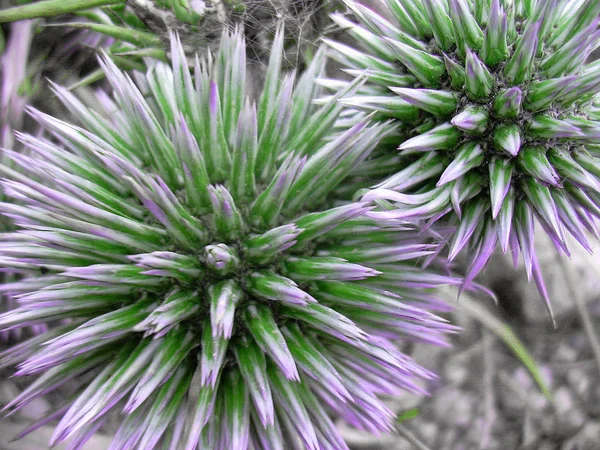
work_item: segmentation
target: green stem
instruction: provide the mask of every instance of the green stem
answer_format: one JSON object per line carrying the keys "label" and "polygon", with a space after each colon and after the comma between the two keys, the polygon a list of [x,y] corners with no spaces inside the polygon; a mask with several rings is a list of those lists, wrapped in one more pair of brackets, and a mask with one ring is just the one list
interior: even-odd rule
{"label": "green stem", "polygon": [[395,428],[398,434],[411,444],[416,450],[432,450],[428,446],[423,443],[417,436],[401,424],[396,424]]}
{"label": "green stem", "polygon": [[469,315],[478,321],[503,341],[515,354],[528,370],[543,394],[550,402],[553,402],[553,398],[547,386],[535,361],[527,349],[518,337],[509,326],[493,315],[486,307],[482,306],[480,302],[474,300],[463,294],[458,305],[464,311]]}
{"label": "green stem", "polygon": [[52,17],[77,11],[87,9],[98,7],[125,3],[125,0],[44,0],[29,4],[6,9],[0,11],[0,23],[4,23],[43,17]]}

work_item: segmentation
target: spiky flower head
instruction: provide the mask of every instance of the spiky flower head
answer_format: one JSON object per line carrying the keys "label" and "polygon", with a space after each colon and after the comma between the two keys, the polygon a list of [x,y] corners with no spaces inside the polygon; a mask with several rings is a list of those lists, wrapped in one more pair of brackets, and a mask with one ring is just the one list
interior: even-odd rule
{"label": "spiky flower head", "polygon": [[362,199],[383,199],[391,210],[378,215],[386,217],[437,220],[443,217],[458,224],[450,243],[450,260],[468,246],[474,248],[467,284],[484,265],[498,242],[504,252],[510,247],[516,256],[522,251],[529,277],[533,272],[540,281],[533,246],[534,219],[540,223],[560,250],[569,253],[564,239],[567,231],[589,250],[585,229],[597,234],[594,222],[600,215],[600,98],[600,62],[587,63],[589,55],[600,44],[600,3],[596,0],[383,0],[388,19],[351,0],[347,1],[357,23],[339,15],[334,19],[356,39],[363,51],[330,41],[334,56],[348,66],[352,74],[368,69],[373,84],[361,93],[344,101],[347,105],[398,119],[403,123],[395,166],[389,168],[392,175]]}
{"label": "spiky flower head", "polygon": [[342,133],[331,133],[341,108],[338,95],[318,109],[311,101],[320,94],[313,80],[324,73],[324,52],[319,52],[301,79],[281,73],[283,38],[279,31],[257,108],[247,95],[244,42],[238,33],[224,36],[217,58],[198,61],[191,75],[177,38],[172,43],[173,67],[158,63],[136,84],[107,58],[102,63],[114,91],[114,103],[105,93],[98,96],[111,118],[90,110],[65,89],[56,86],[56,94],[83,124],[81,128],[33,110],[32,115],[53,135],[52,139],[19,135],[32,156],[8,152],[20,170],[2,166],[2,189],[15,202],[1,204],[3,213],[13,219],[19,230],[1,236],[0,266],[29,276],[0,288],[18,298],[19,308],[0,316],[0,330],[42,323],[55,325],[49,331],[2,353],[0,366],[19,365],[17,374],[41,376],[5,409],[12,411],[67,382],[79,388],[50,418],[61,418],[50,444],[73,438],[77,447],[100,427],[111,409],[125,414],[111,449],[168,447],[229,449],[346,448],[325,407],[358,428],[379,433],[391,429],[394,414],[377,397],[405,390],[422,391],[415,380],[432,376],[400,351],[395,342],[413,340],[439,344],[452,327],[427,310],[445,307],[432,296],[431,288],[457,280],[416,267],[415,260],[435,254],[436,246],[408,225],[360,217],[372,207],[366,202],[332,205],[332,191],[388,131],[385,124],[368,125],[368,118]]}

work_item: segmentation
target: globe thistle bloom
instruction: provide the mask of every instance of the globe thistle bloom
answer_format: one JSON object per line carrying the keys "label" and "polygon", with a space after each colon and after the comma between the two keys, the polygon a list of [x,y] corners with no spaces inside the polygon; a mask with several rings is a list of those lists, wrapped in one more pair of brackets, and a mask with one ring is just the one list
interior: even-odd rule
{"label": "globe thistle bloom", "polygon": [[281,74],[283,39],[279,31],[256,108],[246,92],[245,45],[239,33],[225,34],[217,57],[197,60],[191,74],[178,39],[172,38],[173,68],[157,62],[136,85],[107,58],[101,62],[114,91],[114,102],[105,93],[97,98],[111,114],[109,119],[89,109],[64,88],[56,87],[56,94],[83,124],[80,128],[32,109],[31,113],[52,135],[52,139],[18,135],[32,156],[7,152],[19,169],[0,166],[2,188],[14,202],[1,204],[1,211],[15,222],[18,230],[1,236],[0,265],[29,276],[0,288],[16,297],[20,307],[0,316],[0,330],[44,323],[54,325],[47,331],[0,354],[0,366],[17,365],[17,375],[40,375],[6,410],[12,411],[67,382],[78,387],[75,394],[45,420],[60,419],[50,444],[69,439],[78,447],[100,427],[112,409],[124,413],[111,449],[168,447],[230,449],[347,449],[328,413],[332,411],[357,428],[376,433],[391,430],[394,415],[377,396],[394,395],[403,390],[423,392],[416,380],[432,376],[398,349],[398,341],[418,341],[441,345],[453,327],[427,310],[445,310],[431,291],[441,284],[457,284],[459,280],[416,266],[418,259],[435,258],[437,246],[407,223],[364,218],[370,203],[334,203],[329,194],[388,132],[388,124],[370,124],[368,117],[340,134],[331,130],[342,108],[338,98],[355,90],[360,80],[319,108],[311,102],[319,93],[314,80],[324,73],[324,53],[320,51],[302,77]]}
{"label": "globe thistle bloom", "polygon": [[588,250],[586,230],[598,235],[595,221],[600,215],[600,97],[600,62],[587,63],[589,55],[600,43],[600,3],[595,0],[574,1],[562,0],[383,0],[390,20],[351,0],[347,1],[357,23],[339,14],[333,18],[353,36],[363,51],[330,41],[334,56],[348,67],[352,75],[368,68],[372,84],[356,96],[342,100],[349,106],[401,121],[402,136],[398,143],[399,156],[371,162],[372,169],[392,161],[387,177],[362,199],[380,199],[389,211],[372,213],[378,217],[422,219],[434,222],[442,218],[457,225],[448,245],[450,261],[469,246],[473,251],[466,284],[479,272],[498,243],[504,252],[510,248],[516,258],[522,252],[528,276],[533,275],[545,296],[533,248],[534,221],[540,223],[559,250],[569,254],[564,235],[570,233]]}

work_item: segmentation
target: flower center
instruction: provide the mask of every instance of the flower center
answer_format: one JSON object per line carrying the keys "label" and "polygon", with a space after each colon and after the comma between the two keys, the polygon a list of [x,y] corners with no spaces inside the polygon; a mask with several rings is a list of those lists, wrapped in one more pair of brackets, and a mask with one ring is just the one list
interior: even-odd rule
{"label": "flower center", "polygon": [[222,276],[228,275],[239,269],[240,265],[240,259],[236,249],[223,243],[215,244],[207,245],[204,249],[204,257],[207,268],[216,274]]}

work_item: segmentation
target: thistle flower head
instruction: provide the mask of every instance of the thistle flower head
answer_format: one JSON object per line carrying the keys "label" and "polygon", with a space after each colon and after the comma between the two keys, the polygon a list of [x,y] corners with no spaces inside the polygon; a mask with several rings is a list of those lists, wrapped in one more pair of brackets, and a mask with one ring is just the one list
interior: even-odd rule
{"label": "thistle flower head", "polygon": [[458,226],[450,242],[450,260],[468,246],[475,248],[466,284],[485,264],[498,242],[504,251],[522,252],[529,276],[538,269],[533,247],[534,220],[538,220],[560,250],[568,252],[564,234],[570,233],[587,249],[586,229],[597,234],[594,222],[600,215],[599,96],[600,62],[587,63],[589,54],[600,45],[600,3],[595,0],[383,0],[390,20],[351,0],[347,2],[357,22],[340,15],[333,17],[363,47],[363,52],[329,41],[335,57],[351,68],[350,73],[368,69],[372,83],[367,90],[343,101],[346,105],[400,119],[402,133],[395,173],[364,197],[393,203],[396,211],[376,213],[379,217],[426,219],[433,222],[443,217]]}
{"label": "thistle flower head", "polygon": [[0,316],[0,330],[40,323],[54,324],[50,330],[1,354],[0,365],[18,365],[18,375],[40,375],[38,379],[7,407],[10,412],[68,381],[80,387],[51,418],[61,418],[50,444],[73,438],[73,445],[81,444],[99,428],[111,410],[121,410],[124,416],[111,449],[167,447],[237,449],[346,448],[325,407],[364,431],[381,432],[391,429],[394,414],[377,398],[403,390],[422,391],[415,379],[432,376],[395,347],[396,340],[416,340],[440,345],[451,327],[426,309],[444,309],[429,290],[457,280],[414,266],[416,259],[435,258],[436,246],[404,222],[364,218],[371,207],[367,202],[333,205],[332,192],[388,131],[388,125],[361,121],[342,133],[331,132],[341,109],[338,95],[319,108],[311,102],[319,93],[313,80],[323,73],[324,54],[320,51],[300,80],[281,73],[283,34],[277,33],[263,90],[256,107],[246,93],[245,46],[239,33],[225,34],[217,57],[196,62],[191,74],[177,38],[172,41],[173,65],[155,64],[137,85],[107,58],[102,63],[114,91],[114,101],[103,93],[98,99],[110,113],[109,119],[89,109],[64,88],[55,87],[57,95],[84,125],[78,127],[36,111],[30,113],[53,135],[52,139],[19,135],[32,156],[7,152],[20,170],[1,166],[3,191],[15,202],[2,204],[2,212],[14,221],[19,230],[1,237],[0,266],[29,275],[0,289],[16,298],[20,307]]}

